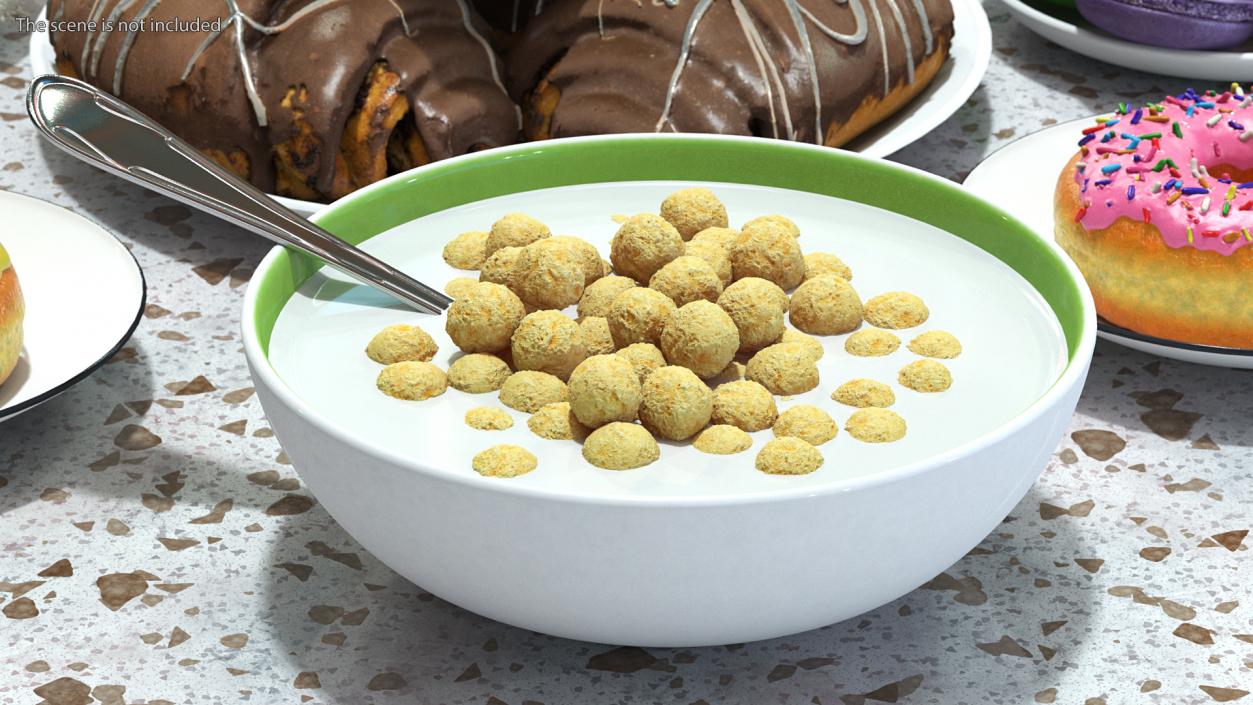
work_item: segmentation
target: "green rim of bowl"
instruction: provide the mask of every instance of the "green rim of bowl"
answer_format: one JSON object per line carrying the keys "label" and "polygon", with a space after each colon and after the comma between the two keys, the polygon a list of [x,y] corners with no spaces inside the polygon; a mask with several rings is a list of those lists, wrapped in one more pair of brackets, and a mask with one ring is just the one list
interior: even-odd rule
{"label": "green rim of bowl", "polygon": [[[1073,362],[1085,328],[1083,296],[1058,252],[1028,228],[994,206],[946,181],[884,162],[866,159],[846,152],[775,141],[692,136],[667,137],[627,136],[612,138],[544,142],[502,151],[491,151],[422,168],[375,185],[324,210],[314,218],[319,225],[354,245],[394,227],[433,213],[477,201],[525,191],[592,183],[657,180],[723,182],[781,188],[845,199],[895,212],[942,229],[994,255],[1030,282],[1051,307],[1066,337],[1069,361]],[[282,250],[253,286],[257,288],[253,317],[257,338],[268,356],[270,338],[279,313],[296,290],[323,265],[314,258],[291,250]]]}

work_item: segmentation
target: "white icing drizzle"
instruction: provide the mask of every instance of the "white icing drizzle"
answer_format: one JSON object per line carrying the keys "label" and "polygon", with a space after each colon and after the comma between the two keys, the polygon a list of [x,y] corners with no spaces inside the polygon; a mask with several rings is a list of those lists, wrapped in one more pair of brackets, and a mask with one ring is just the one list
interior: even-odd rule
{"label": "white icing drizzle", "polygon": [[[769,107],[773,137],[779,138],[778,122],[774,102],[774,82],[771,75],[768,71],[761,44],[761,39],[756,27],[741,0],[732,0],[732,4],[751,51],[757,64]],[[788,109],[784,88],[780,85],[780,93],[785,96],[781,102],[784,112]],[[772,62],[769,66],[770,70],[776,70]],[[790,114],[787,118],[790,126]]]}
{"label": "white icing drizzle", "polygon": [[891,77],[888,48],[886,41],[886,36],[881,14],[878,8],[877,0],[869,0],[871,12],[876,26],[880,44],[884,75],[884,93],[885,97],[890,91],[891,87]]}
{"label": "white icing drizzle", "polygon": [[[121,94],[123,77],[129,54],[138,35],[138,26],[132,26],[120,47],[118,58],[115,64],[113,80],[113,92],[116,96]],[[143,21],[163,0],[148,0],[147,4],[143,6],[132,20],[133,23]]]}
{"label": "white icing drizzle", "polygon": [[[661,114],[655,126],[655,131],[660,132],[669,121],[674,97],[683,72],[689,58],[694,37],[699,24],[705,13],[713,3],[713,0],[699,0],[685,28],[680,49],[680,54],[674,70],[670,79],[666,97]],[[665,0],[666,4],[672,8],[678,5],[679,0]]]}
{"label": "white icing drizzle", "polygon": [[[500,76],[495,53],[489,42],[477,31],[473,25],[470,9],[466,0],[456,0],[461,12],[464,28],[483,48],[489,62],[493,80],[500,90],[507,95],[507,91]],[[520,107],[515,104],[514,109],[517,127],[520,131],[523,126],[523,119]]]}
{"label": "white icing drizzle", "polygon": [[912,48],[912,44],[904,18],[898,5],[896,0],[886,0],[893,15],[895,21],[899,29],[904,50],[905,63],[907,75],[907,82],[911,84],[914,82],[914,65]]}
{"label": "white icing drizzle", "polygon": [[848,4],[853,13],[856,30],[850,34],[840,33],[819,20],[804,6],[798,6],[803,15],[826,35],[839,42],[855,46],[865,42],[868,28],[865,11],[861,4],[861,0],[835,0],[840,4]]}
{"label": "white icing drizzle", "polygon": [[913,0],[913,4],[920,21],[921,30],[923,34],[925,45],[924,55],[929,56],[933,50],[933,35],[930,26],[929,18],[923,4],[923,0]]}
{"label": "white icing drizzle", "polygon": [[[125,10],[129,8],[136,0],[120,0],[112,8],[109,13],[99,25],[99,32],[93,35],[89,34],[88,39],[90,50],[83,58],[85,74],[89,77],[98,76],[99,65],[107,39],[111,33],[111,28]],[[101,16],[108,2],[106,2],[100,5]]]}

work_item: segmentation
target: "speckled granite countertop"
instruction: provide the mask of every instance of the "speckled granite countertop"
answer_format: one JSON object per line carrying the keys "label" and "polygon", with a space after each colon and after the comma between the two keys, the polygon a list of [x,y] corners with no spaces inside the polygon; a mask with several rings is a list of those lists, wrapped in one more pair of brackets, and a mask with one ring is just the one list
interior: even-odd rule
{"label": "speckled granite countertop", "polygon": [[[112,362],[64,395],[0,428],[0,703],[82,704],[235,702],[414,703],[868,703],[1253,703],[1253,563],[1246,534],[1253,522],[1253,375],[1176,363],[1101,343],[1078,414],[1042,478],[1003,524],[976,549],[924,587],[869,614],[825,629],[766,642],[687,650],[620,648],[561,640],[505,626],[455,608],[398,577],[353,542],[307,493],[266,426],[240,351],[238,314],[245,284],[266,247],[257,239],[79,164],[39,142],[25,120],[26,42],[6,16],[0,31],[0,188],[46,199],[106,223],[131,246],[148,275],[150,305],[132,341]],[[1020,28],[989,0],[997,50],[986,80],[964,109],[898,159],[958,180],[991,150],[1043,126],[1184,87],[1177,80],[1125,71],[1069,54]]]}

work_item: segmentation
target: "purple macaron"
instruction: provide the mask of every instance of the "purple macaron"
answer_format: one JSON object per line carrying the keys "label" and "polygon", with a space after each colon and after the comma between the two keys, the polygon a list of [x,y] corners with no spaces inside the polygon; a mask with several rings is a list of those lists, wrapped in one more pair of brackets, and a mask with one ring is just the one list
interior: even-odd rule
{"label": "purple macaron", "polygon": [[1232,47],[1248,40],[1253,34],[1253,0],[1077,0],[1077,9],[1087,21],[1115,36],[1139,43],[1175,49],[1218,49]]}

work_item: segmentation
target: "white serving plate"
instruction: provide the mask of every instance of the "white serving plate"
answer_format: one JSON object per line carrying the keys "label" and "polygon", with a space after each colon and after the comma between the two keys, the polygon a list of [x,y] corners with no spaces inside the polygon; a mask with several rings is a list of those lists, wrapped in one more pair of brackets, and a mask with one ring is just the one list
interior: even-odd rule
{"label": "white serving plate", "polygon": [[1156,47],[1122,40],[1086,23],[1077,25],[1053,12],[1040,9],[1042,3],[1019,0],[1000,0],[1009,12],[1028,29],[1051,41],[1076,53],[1127,68],[1178,77],[1216,81],[1226,83],[1232,81],[1253,81],[1253,41],[1232,49],[1220,51],[1184,50]]}
{"label": "white serving plate", "polygon": [[0,387],[0,421],[8,419],[51,399],[91,374],[121,348],[138,324],[144,307],[146,290],[142,272],[129,251],[105,229],[72,212],[26,196],[0,191],[0,211],[5,217],[0,229],[0,241],[9,253],[25,299],[24,351],[13,374]]}
{"label": "white serving plate", "polygon": [[[964,186],[984,198],[996,204],[1045,237],[1052,239],[1054,230],[1053,200],[1058,176],[1078,148],[1076,144],[1082,128],[1094,124],[1094,116],[1052,126],[1014,141],[995,152],[977,166],[966,178]],[[1253,369],[1253,350],[1200,345],[1148,336],[1119,327],[1101,320],[1097,336],[1133,349],[1180,361],[1222,367]],[[1025,164],[1033,165],[1028,170],[1021,167]]]}

